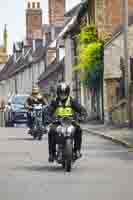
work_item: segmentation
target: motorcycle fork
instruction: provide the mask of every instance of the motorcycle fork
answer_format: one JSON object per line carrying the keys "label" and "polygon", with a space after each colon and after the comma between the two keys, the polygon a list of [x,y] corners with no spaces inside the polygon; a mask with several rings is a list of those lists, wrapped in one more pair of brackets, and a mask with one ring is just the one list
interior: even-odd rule
{"label": "motorcycle fork", "polygon": [[56,156],[58,160],[59,157],[62,158],[63,161],[64,155],[64,144],[57,144],[56,147]]}

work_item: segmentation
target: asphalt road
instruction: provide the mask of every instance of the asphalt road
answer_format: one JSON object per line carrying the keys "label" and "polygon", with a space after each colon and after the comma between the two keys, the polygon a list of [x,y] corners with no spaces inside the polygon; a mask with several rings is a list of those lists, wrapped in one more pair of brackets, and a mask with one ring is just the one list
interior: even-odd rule
{"label": "asphalt road", "polygon": [[31,137],[27,135],[25,128],[16,128],[8,129],[1,128],[0,131],[0,200],[53,200],[114,200],[129,200],[133,199],[133,153],[124,147],[101,138],[100,137],[87,134],[84,134],[83,139],[82,158],[75,163],[71,173],[65,173],[60,166],[55,163],[50,165],[47,161],[48,154],[47,147],[47,136],[43,136],[43,141],[33,141]]}

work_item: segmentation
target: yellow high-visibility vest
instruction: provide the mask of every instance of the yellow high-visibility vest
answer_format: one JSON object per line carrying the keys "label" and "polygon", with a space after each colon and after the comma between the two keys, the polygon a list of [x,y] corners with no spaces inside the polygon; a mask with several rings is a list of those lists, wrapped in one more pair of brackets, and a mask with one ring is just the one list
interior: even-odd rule
{"label": "yellow high-visibility vest", "polygon": [[56,116],[58,117],[73,116],[74,115],[74,111],[71,106],[70,101],[70,97],[68,97],[67,102],[66,100],[65,106],[59,105],[56,110],[55,113]]}

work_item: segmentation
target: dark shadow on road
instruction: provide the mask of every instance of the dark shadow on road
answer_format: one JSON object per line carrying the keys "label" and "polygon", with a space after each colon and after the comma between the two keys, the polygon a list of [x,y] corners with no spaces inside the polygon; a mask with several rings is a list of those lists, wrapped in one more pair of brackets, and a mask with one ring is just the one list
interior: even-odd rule
{"label": "dark shadow on road", "polygon": [[33,172],[31,171],[46,172],[60,172],[64,171],[61,165],[55,165],[51,166],[53,165],[49,165],[41,166],[38,165],[34,166],[19,166],[13,169],[16,171],[29,171]]}
{"label": "dark shadow on road", "polygon": [[31,138],[16,138],[10,137],[12,138],[7,138],[7,140],[16,141],[24,141],[22,140],[29,141],[33,141],[35,139]]}
{"label": "dark shadow on road", "polygon": [[47,138],[42,138],[42,140],[37,140],[36,138],[36,140],[31,137],[32,138],[19,138],[13,137],[15,138],[11,137],[8,137],[7,140],[12,141],[40,141],[47,140]]}

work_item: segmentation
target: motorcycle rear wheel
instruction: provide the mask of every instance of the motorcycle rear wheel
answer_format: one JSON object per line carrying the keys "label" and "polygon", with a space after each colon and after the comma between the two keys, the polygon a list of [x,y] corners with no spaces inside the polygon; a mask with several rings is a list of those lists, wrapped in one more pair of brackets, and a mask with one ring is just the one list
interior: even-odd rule
{"label": "motorcycle rear wheel", "polygon": [[42,140],[42,135],[38,137],[38,140]]}
{"label": "motorcycle rear wheel", "polygon": [[35,135],[34,134],[33,139],[36,140],[37,136]]}
{"label": "motorcycle rear wheel", "polygon": [[65,169],[65,162],[63,162],[62,165],[63,169]]}
{"label": "motorcycle rear wheel", "polygon": [[35,132],[34,131],[32,135],[34,140],[38,139],[37,138],[37,133]]}
{"label": "motorcycle rear wheel", "polygon": [[43,137],[42,130],[39,130],[38,136],[38,140],[42,140],[42,135]]}

